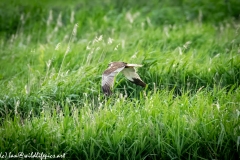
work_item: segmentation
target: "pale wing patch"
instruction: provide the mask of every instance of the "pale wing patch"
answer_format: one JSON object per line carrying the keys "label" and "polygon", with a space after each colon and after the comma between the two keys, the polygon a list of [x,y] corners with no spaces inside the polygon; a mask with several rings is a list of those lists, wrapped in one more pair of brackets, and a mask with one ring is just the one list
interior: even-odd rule
{"label": "pale wing patch", "polygon": [[140,79],[139,75],[137,74],[134,68],[124,68],[122,71],[122,72],[125,76],[125,77],[131,81],[133,81],[133,78]]}
{"label": "pale wing patch", "polygon": [[133,83],[134,83],[143,87],[147,86],[146,85],[141,79],[140,77],[136,72],[134,68],[126,68],[122,70],[122,72],[128,80],[129,80]]}
{"label": "pale wing patch", "polygon": [[144,65],[136,64],[128,64],[125,66],[132,67],[142,67]]}

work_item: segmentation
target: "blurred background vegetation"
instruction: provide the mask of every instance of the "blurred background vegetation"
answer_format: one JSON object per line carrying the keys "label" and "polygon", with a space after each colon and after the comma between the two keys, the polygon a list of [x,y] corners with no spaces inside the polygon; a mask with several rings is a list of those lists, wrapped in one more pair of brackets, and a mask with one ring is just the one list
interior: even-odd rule
{"label": "blurred background vegetation", "polygon": [[201,19],[201,21],[215,23],[216,25],[220,22],[230,18],[233,18],[239,21],[240,5],[240,1],[236,0],[197,0],[193,1],[189,0],[152,0],[148,1],[142,0],[133,0],[129,1],[121,0],[117,0],[113,1],[109,0],[101,0],[103,1],[94,0],[90,1],[86,0],[67,0],[63,1],[45,0],[37,1],[39,0],[1,0],[0,5],[0,35],[8,39],[10,35],[16,33],[23,22],[25,27],[25,32],[30,32],[37,29],[46,30],[48,26],[46,26],[47,18],[49,14],[49,10],[52,10],[53,15],[53,19],[57,19],[59,12],[61,12],[64,26],[69,24],[69,19],[72,10],[75,12],[77,21],[82,28],[78,33],[79,35],[86,33],[86,29],[92,22],[88,19],[93,18],[95,22],[93,28],[101,28],[104,16],[108,16],[109,20],[104,22],[109,24],[118,22],[115,20],[110,19],[117,17],[121,20],[121,13],[124,11],[139,12],[140,14],[150,18],[152,25],[156,26],[170,24],[179,24],[191,21],[195,21]]}
{"label": "blurred background vegetation", "polygon": [[[153,82],[159,88],[166,85],[170,89],[177,86],[177,90],[190,89],[197,91],[199,87],[206,86],[213,88],[215,84],[229,89],[234,85],[239,86],[239,56],[237,56],[240,39],[238,35],[240,6],[240,1],[234,0],[169,0],[133,0],[129,1],[121,0],[104,0],[100,1],[96,0],[67,0],[63,1],[47,0],[0,0],[0,45],[1,49],[0,70],[1,90],[0,95],[5,96],[4,104],[15,103],[10,97],[28,94],[25,90],[29,85],[34,98],[51,93],[58,100],[74,93],[83,96],[83,93],[100,94],[100,88],[101,74],[109,61],[119,60],[119,54],[122,60],[129,61],[131,57],[137,56],[137,63],[142,63],[146,66],[140,69],[140,73],[149,84],[149,90],[153,89]],[[70,76],[57,80],[51,74],[59,76],[60,70],[66,72],[70,71]],[[105,42],[97,45],[89,43],[94,39],[102,35]],[[76,23],[78,24],[77,33],[70,43],[70,33]],[[90,75],[94,74],[98,75],[79,80],[82,75],[76,75],[77,71]],[[65,61],[65,49],[72,41],[71,50]],[[115,39],[112,46],[106,46],[107,38]],[[94,51],[94,58],[90,57],[93,50],[88,50],[89,46],[93,48],[102,48]],[[120,49],[113,55],[114,47],[121,45]],[[127,83],[123,81],[119,85],[122,89]],[[54,86],[59,89],[63,85],[62,90],[55,91]],[[95,69],[92,64],[98,64]],[[64,68],[60,69],[64,61]],[[179,57],[184,52],[185,56]],[[62,81],[64,78],[70,81]],[[55,50],[59,46],[59,51]],[[188,87],[191,82],[192,86]],[[88,62],[89,56],[91,60]]]}

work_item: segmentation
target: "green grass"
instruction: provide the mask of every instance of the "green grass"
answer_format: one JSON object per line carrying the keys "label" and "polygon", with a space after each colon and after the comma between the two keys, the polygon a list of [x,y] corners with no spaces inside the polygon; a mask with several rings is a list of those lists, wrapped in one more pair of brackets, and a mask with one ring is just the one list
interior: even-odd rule
{"label": "green grass", "polygon": [[[196,2],[184,1],[153,1],[149,4],[142,0],[129,2],[121,1],[96,1],[95,5],[86,1],[71,2],[35,1],[31,3],[12,1],[12,5],[7,1],[2,1],[0,5],[5,7],[0,12],[0,112],[1,119],[0,124],[0,153],[24,154],[37,153],[42,153],[50,155],[59,155],[64,154],[66,159],[75,158],[84,159],[239,159],[240,143],[240,89],[239,85],[240,75],[239,24],[238,13],[239,5],[234,1],[224,1],[216,2],[215,9],[209,1]],[[138,73],[147,84],[147,88],[143,89],[129,82],[120,74],[115,78],[114,93],[113,97],[105,98],[101,90],[101,75],[110,61],[122,61],[145,65],[138,69]]]}

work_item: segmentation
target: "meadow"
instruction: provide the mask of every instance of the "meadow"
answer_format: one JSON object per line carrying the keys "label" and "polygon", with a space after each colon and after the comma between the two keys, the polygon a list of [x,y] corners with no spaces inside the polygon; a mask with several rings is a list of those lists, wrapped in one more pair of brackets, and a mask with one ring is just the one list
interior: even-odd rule
{"label": "meadow", "polygon": [[[72,1],[27,1],[1,0],[0,5],[0,142],[0,157],[5,159],[29,157],[35,159],[32,154],[42,154],[42,158],[53,159],[164,159],[240,159],[240,23],[239,19],[240,3],[232,0],[226,1],[198,1],[180,0],[176,1],[158,0],[147,1],[141,0],[124,1],[94,0],[90,2],[86,0]],[[105,97],[101,89],[101,80],[103,72],[111,61],[121,61],[132,63],[143,64],[143,67],[137,69],[142,80],[147,83],[147,88],[142,88],[128,81],[121,73],[115,77],[115,83],[113,89],[114,94],[110,97]]]}

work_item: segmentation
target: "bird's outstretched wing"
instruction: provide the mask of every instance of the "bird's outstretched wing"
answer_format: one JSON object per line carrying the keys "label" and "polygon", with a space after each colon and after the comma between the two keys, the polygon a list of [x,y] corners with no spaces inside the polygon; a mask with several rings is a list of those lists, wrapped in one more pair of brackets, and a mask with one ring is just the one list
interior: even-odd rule
{"label": "bird's outstretched wing", "polygon": [[135,85],[139,85],[143,87],[146,87],[146,85],[141,79],[139,75],[137,74],[135,69],[133,68],[135,67],[129,67],[131,66],[124,68],[122,71],[122,72],[128,80],[132,81],[130,82],[137,84]]}
{"label": "bird's outstretched wing", "polygon": [[126,67],[142,67],[144,65],[138,64],[128,64],[127,62]]}
{"label": "bird's outstretched wing", "polygon": [[114,83],[114,79],[115,75],[122,71],[125,67],[125,63],[112,63],[107,70],[106,69],[102,75],[102,89],[105,95],[109,96],[112,93],[111,88],[112,88]]}

